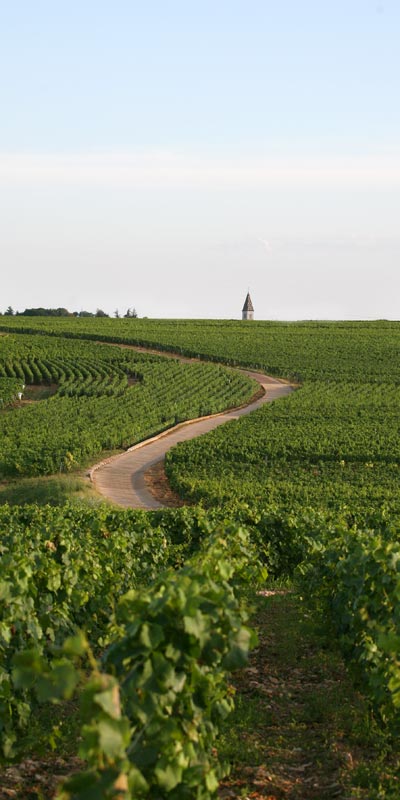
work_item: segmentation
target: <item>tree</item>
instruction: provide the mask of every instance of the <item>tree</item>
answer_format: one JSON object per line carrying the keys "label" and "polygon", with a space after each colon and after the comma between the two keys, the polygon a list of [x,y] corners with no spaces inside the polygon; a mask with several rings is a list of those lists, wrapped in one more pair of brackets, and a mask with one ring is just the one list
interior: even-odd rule
{"label": "tree", "polygon": [[10,305],[4,313],[5,316],[10,316],[14,315],[14,311]]}
{"label": "tree", "polygon": [[97,317],[108,317],[109,315],[101,309],[97,309],[95,315]]}
{"label": "tree", "polygon": [[120,317],[119,311],[117,308],[114,313],[114,317],[117,319],[121,318]]}
{"label": "tree", "polygon": [[28,308],[21,312],[17,312],[18,315],[23,316],[47,316],[55,317],[53,316],[62,317],[67,317],[72,315],[66,308],[60,307],[55,309],[49,308],[37,307],[39,308]]}
{"label": "tree", "polygon": [[135,308],[132,309],[128,308],[126,314],[123,316],[126,318],[137,318],[138,316],[138,315]]}

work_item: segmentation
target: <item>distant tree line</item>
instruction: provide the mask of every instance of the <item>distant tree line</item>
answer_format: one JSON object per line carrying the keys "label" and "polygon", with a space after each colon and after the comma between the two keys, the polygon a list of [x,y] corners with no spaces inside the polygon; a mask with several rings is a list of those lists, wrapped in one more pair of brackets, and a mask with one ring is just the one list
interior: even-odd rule
{"label": "distant tree line", "polygon": [[[84,310],[71,312],[64,308],[55,308],[57,309],[37,307],[39,308],[28,308],[21,312],[12,310],[14,309],[10,305],[4,313],[4,316],[29,316],[52,317],[107,317],[111,316],[101,309],[97,309],[95,313]],[[114,313],[114,318],[119,318],[122,316],[125,318],[136,318],[139,316],[134,308],[128,308],[125,314],[121,315],[117,309]]]}

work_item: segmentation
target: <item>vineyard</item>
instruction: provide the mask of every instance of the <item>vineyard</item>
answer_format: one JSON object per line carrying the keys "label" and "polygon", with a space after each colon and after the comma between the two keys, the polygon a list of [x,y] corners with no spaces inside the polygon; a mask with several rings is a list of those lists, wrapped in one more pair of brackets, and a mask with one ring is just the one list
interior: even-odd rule
{"label": "vineyard", "polygon": [[[8,389],[3,401],[18,406],[0,416],[0,472],[3,476],[51,474],[80,466],[105,450],[124,449],[160,431],[186,419],[211,414],[249,399],[257,385],[237,372],[205,364],[180,364],[176,361],[86,342],[73,342],[53,338],[25,336],[0,338],[0,374]],[[52,396],[40,402],[24,404],[15,403],[18,391],[30,396],[30,385],[48,385],[57,389]]]}
{"label": "vineyard", "polygon": [[114,319],[48,318],[4,317],[0,317],[0,330],[43,334],[132,344],[225,363],[235,366],[241,365],[263,370],[268,374],[303,382],[308,380],[365,382],[367,375],[369,382],[383,381],[390,375],[395,384],[400,378],[399,349],[399,326],[397,322],[382,321],[374,322],[254,322],[244,325],[238,321]]}
{"label": "vineyard", "polygon": [[[250,366],[297,381],[299,388],[289,396],[197,439],[177,445],[167,456],[166,470],[172,486],[191,506],[155,512],[126,511],[85,505],[0,507],[1,596],[4,610],[0,625],[0,716],[4,759],[18,758],[30,715],[47,702],[59,704],[79,693],[82,703],[81,752],[87,771],[67,781],[61,798],[212,798],[226,769],[214,756],[218,733],[233,704],[227,684],[230,671],[243,665],[255,640],[247,626],[245,596],[268,576],[294,580],[337,637],[380,725],[397,736],[400,722],[400,501],[400,323],[260,323],[1,318],[1,328],[9,334],[0,338],[0,471],[4,478],[70,471],[97,458],[104,450],[122,449],[180,421],[242,403],[254,393],[254,385],[237,371],[204,361]],[[105,343],[135,344],[201,358],[189,365]],[[35,401],[38,386],[51,389],[51,396]]]}
{"label": "vineyard", "polygon": [[394,511],[400,511],[397,490],[400,475],[400,387],[393,384],[347,383],[331,386],[309,381],[303,388],[286,399],[264,407],[248,417],[213,432],[203,439],[183,443],[167,455],[167,472],[174,488],[192,500],[201,500],[209,506],[229,500],[234,486],[234,497],[244,502],[289,504],[293,508],[309,504],[338,509],[350,505],[353,512],[386,503]]}

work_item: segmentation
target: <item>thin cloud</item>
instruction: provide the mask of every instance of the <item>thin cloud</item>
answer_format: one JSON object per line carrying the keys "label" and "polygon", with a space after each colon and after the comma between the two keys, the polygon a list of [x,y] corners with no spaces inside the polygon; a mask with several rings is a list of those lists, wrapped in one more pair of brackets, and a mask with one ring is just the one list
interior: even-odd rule
{"label": "thin cloud", "polygon": [[270,159],[263,157],[231,161],[197,157],[184,157],[175,153],[96,153],[66,154],[0,153],[0,182],[9,184],[28,183],[81,184],[85,185],[110,184],[134,186],[153,185],[167,186],[180,185],[218,186],[235,185],[275,186],[281,184],[345,184],[360,185],[372,183],[396,185],[400,184],[400,156],[386,157],[278,158]]}
{"label": "thin cloud", "polygon": [[258,237],[257,240],[257,241],[261,243],[267,252],[268,253],[270,253],[272,251],[272,247],[270,242],[269,240]]}

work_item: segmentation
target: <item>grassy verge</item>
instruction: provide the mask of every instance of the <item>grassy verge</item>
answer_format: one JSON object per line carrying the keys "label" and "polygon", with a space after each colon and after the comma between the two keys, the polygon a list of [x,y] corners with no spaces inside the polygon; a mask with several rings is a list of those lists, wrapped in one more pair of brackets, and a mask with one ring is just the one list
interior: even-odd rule
{"label": "grassy verge", "polygon": [[255,624],[259,633],[259,647],[254,651],[250,665],[236,679],[236,711],[229,719],[219,747],[219,757],[232,763],[232,774],[219,791],[222,798],[260,798],[296,800],[360,799],[365,800],[397,800],[400,796],[400,749],[381,728],[373,716],[366,700],[354,687],[335,644],[329,640],[320,623],[309,613],[300,598],[293,593],[285,592],[258,598]]}
{"label": "grassy verge", "polygon": [[53,506],[61,505],[67,501],[89,501],[95,503],[104,502],[104,498],[100,497],[88,480],[75,475],[61,475],[57,476],[30,478],[21,478],[0,483],[0,504],[21,505],[25,503],[36,503],[40,505],[49,504]]}

